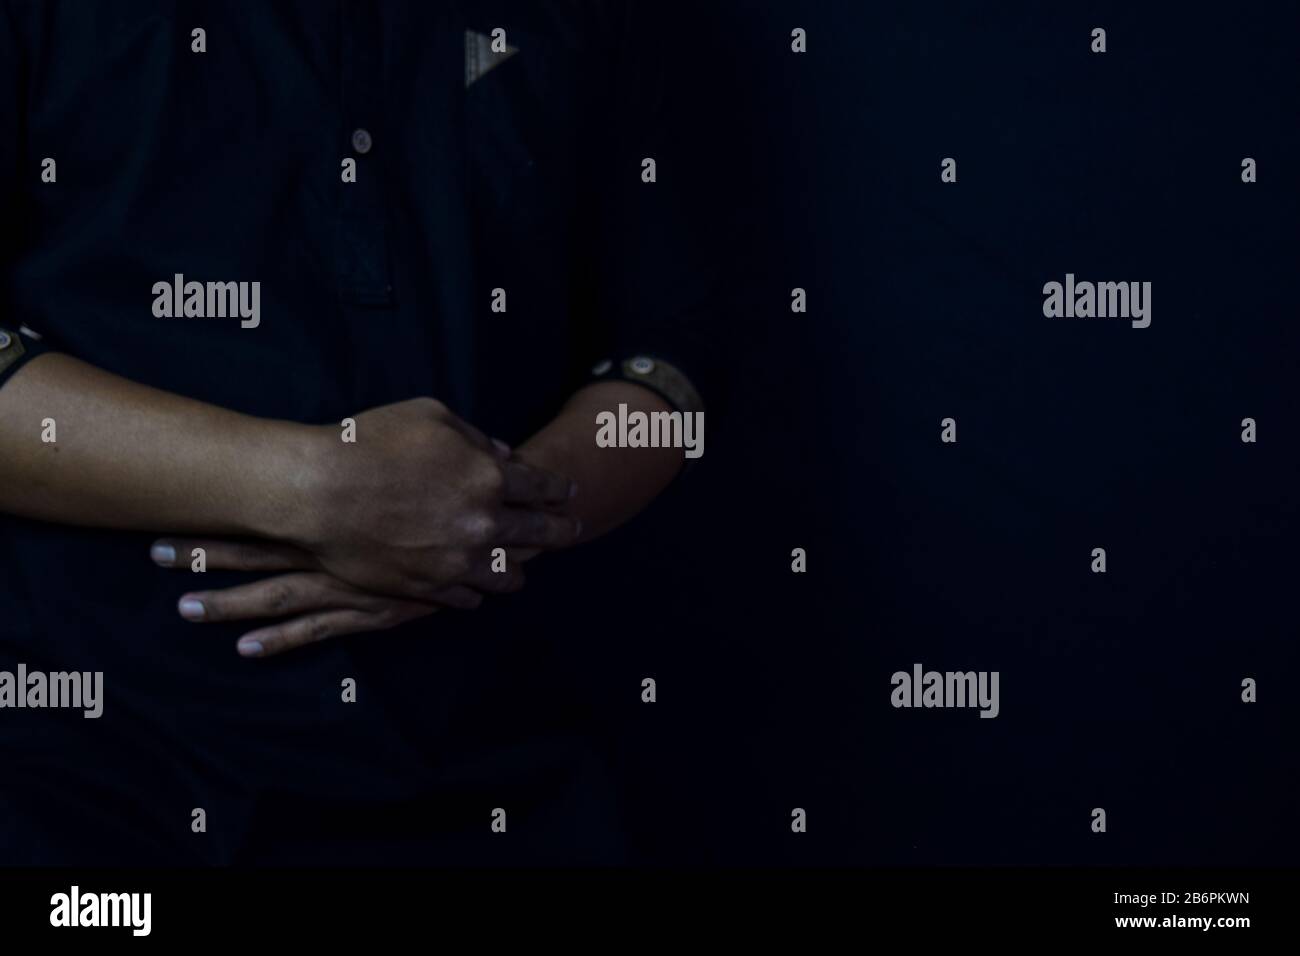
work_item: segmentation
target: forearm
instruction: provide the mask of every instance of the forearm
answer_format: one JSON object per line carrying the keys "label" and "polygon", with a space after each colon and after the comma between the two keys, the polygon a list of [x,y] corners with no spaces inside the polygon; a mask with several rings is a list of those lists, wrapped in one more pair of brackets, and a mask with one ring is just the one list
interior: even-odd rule
{"label": "forearm", "polygon": [[577,482],[578,493],[566,510],[583,521],[581,540],[586,541],[606,533],[640,512],[670,483],[684,465],[682,448],[646,448],[598,447],[595,441],[597,413],[616,410],[621,402],[627,404],[629,411],[672,411],[671,407],[653,391],[628,382],[601,382],[578,391],[549,424],[518,449],[519,459],[569,476]]}
{"label": "forearm", "polygon": [[[65,355],[54,353],[36,357],[0,389],[0,511],[61,523],[135,530],[273,535],[290,527],[303,482],[312,476],[300,466],[313,430],[306,426],[251,417],[132,382]],[[53,420],[53,441],[42,440],[49,435],[45,420]]]}

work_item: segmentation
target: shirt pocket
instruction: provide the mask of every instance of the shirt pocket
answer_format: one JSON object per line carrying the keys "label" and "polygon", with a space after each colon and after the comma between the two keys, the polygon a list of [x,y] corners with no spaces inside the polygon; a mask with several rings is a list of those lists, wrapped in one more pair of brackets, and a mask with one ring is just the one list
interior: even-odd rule
{"label": "shirt pocket", "polygon": [[566,197],[571,187],[571,171],[574,165],[580,89],[576,72],[566,61],[565,51],[548,38],[513,30],[508,35],[508,45],[519,50],[480,74],[465,89],[470,192],[475,219],[490,232],[517,233],[523,229],[543,230],[564,215]]}

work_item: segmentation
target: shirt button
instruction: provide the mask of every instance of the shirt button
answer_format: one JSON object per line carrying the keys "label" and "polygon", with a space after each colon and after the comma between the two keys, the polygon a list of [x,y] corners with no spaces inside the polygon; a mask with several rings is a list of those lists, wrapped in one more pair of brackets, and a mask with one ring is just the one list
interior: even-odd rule
{"label": "shirt button", "polygon": [[352,148],[359,154],[366,154],[371,150],[373,143],[371,135],[365,128],[358,128],[352,133],[351,140]]}
{"label": "shirt button", "polygon": [[6,332],[0,330],[0,350],[6,349],[12,342],[11,336]]}
{"label": "shirt button", "polygon": [[641,375],[646,375],[653,371],[655,366],[653,361],[649,358],[641,356],[631,360],[630,366],[632,371]]}

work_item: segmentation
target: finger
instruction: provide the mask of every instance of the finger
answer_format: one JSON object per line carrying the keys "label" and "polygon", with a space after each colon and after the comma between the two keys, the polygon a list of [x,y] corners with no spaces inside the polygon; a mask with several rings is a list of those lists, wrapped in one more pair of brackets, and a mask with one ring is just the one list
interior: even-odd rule
{"label": "finger", "polygon": [[380,610],[387,600],[355,589],[324,573],[298,573],[276,576],[245,585],[217,590],[187,593],[179,599],[178,608],[180,615],[190,621],[206,623],[276,617],[330,609]]}
{"label": "finger", "polygon": [[316,568],[315,558],[307,552],[289,545],[266,542],[247,542],[212,539],[186,539],[162,538],[152,544],[150,554],[153,561],[163,567],[190,568],[196,556],[195,549],[203,549],[206,568],[216,570],[270,571],[301,570]]}
{"label": "finger", "polygon": [[503,500],[512,504],[558,504],[570,500],[576,493],[576,484],[567,477],[517,461],[511,461],[502,466],[504,479]]}
{"label": "finger", "polygon": [[507,566],[504,571],[494,571],[484,563],[474,568],[462,579],[462,583],[485,593],[508,593],[520,590],[524,586],[525,577],[522,565]]}
{"label": "finger", "polygon": [[565,547],[576,543],[581,533],[581,521],[571,517],[539,511],[516,508],[507,508],[499,512],[495,544],[507,547],[517,547],[551,549]]}
{"label": "finger", "polygon": [[410,602],[401,602],[382,611],[336,610],[313,613],[279,624],[249,632],[240,638],[236,646],[237,653],[245,657],[262,657],[271,656],[326,639],[352,634],[380,631],[434,612],[435,608]]}

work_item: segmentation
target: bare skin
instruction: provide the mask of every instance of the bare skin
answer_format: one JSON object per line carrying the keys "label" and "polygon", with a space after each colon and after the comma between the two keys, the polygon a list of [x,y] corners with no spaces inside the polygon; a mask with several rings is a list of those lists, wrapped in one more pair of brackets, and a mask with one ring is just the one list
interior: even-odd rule
{"label": "bare skin", "polygon": [[[251,584],[221,590],[188,592],[177,601],[180,615],[196,622],[245,621],[286,618],[279,622],[254,629],[240,638],[236,648],[245,656],[268,656],[320,640],[355,633],[383,630],[436,612],[437,606],[370,594],[322,571],[309,553],[268,543],[254,543],[189,538],[159,540],[151,550],[157,563],[186,570],[193,548],[204,547],[209,568],[284,572]],[[657,394],[632,383],[610,382],[589,386],[574,395],[553,421],[519,448],[514,459],[574,476],[578,493],[561,507],[564,514],[577,518],[583,529],[578,540],[589,541],[624,523],[651,502],[682,468],[681,450],[658,448],[599,449],[594,442],[596,414],[624,402],[633,410],[666,411],[671,409]],[[521,564],[537,554],[537,549],[507,548],[507,566],[522,580]]]}
{"label": "bare skin", "polygon": [[[245,636],[240,653],[257,656],[340,634],[381,629],[446,606],[473,608],[485,593],[515,590],[523,584],[522,559],[597,536],[637,513],[671,480],[681,465],[681,452],[671,449],[598,449],[594,442],[595,413],[623,401],[647,411],[668,409],[657,395],[634,384],[602,383],[579,391],[554,420],[513,455],[431,398],[414,399],[355,414],[357,442],[343,443],[338,428],[256,418],[137,384],[62,354],[34,358],[0,390],[0,511],[61,523],[195,536],[208,548],[208,566],[295,571],[261,583],[261,593],[205,600],[202,621],[293,616],[276,635]],[[491,571],[490,551],[503,546],[511,556],[505,574]],[[46,417],[57,422],[57,443],[39,440]],[[189,549],[175,545],[176,565],[188,568]],[[223,540],[231,535],[256,540],[240,546]]]}

